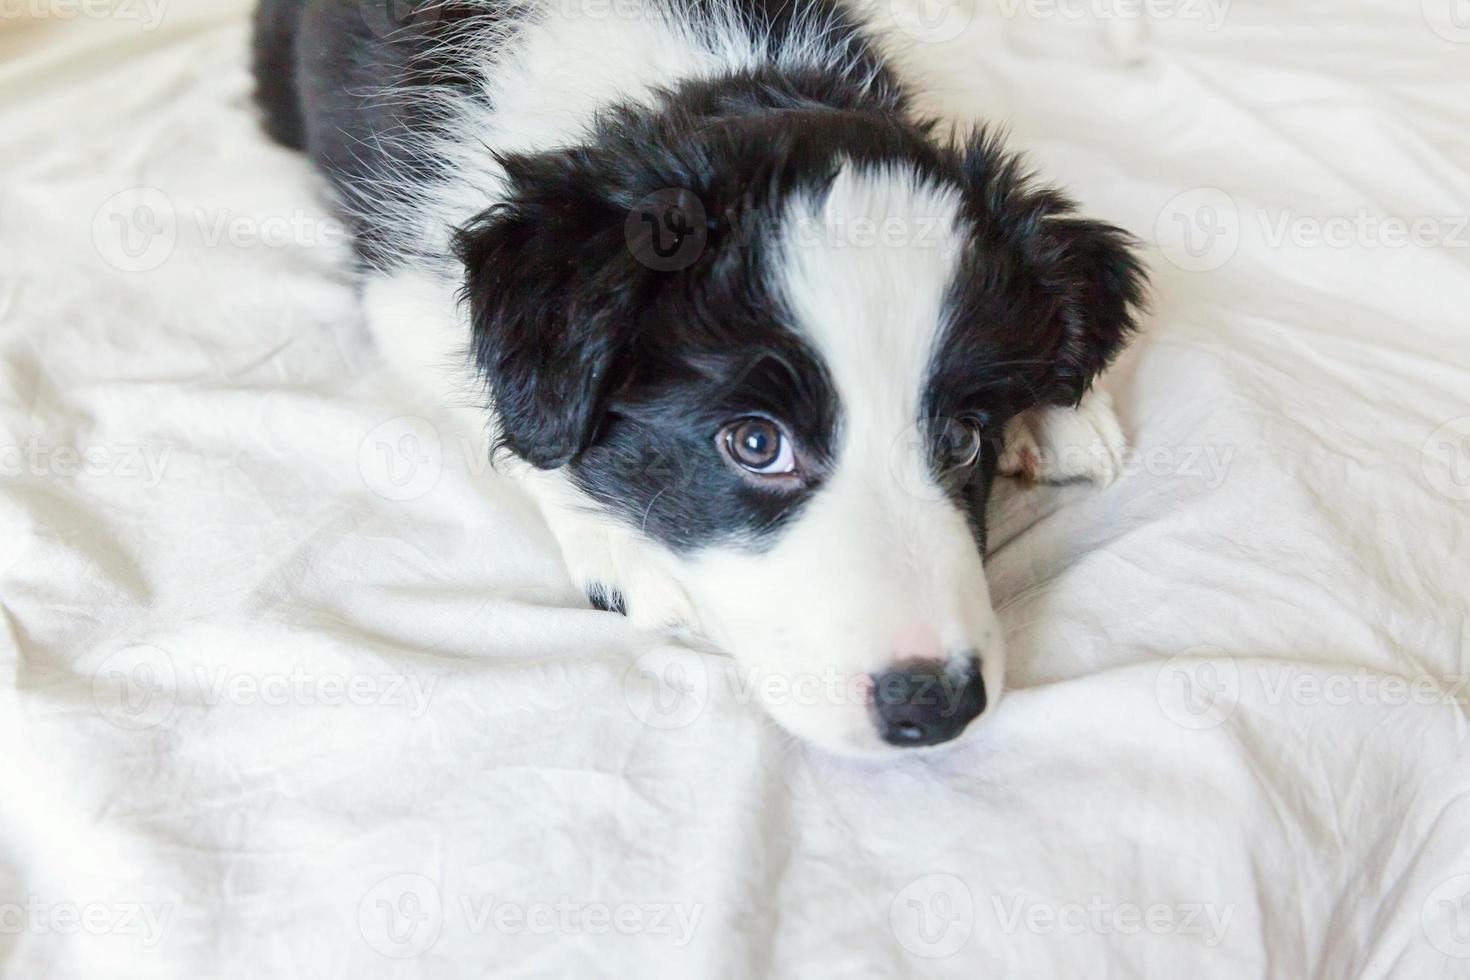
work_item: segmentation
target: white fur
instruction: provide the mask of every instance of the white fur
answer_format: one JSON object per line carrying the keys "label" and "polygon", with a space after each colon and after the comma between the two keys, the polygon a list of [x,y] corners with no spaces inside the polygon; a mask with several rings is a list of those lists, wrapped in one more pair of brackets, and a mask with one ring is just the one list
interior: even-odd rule
{"label": "white fur", "polygon": [[[863,171],[849,165],[839,173],[823,203],[800,201],[786,217],[778,285],[797,321],[829,369],[844,414],[834,470],[797,518],[768,550],[711,549],[680,572],[712,638],[735,653],[747,672],[813,685],[835,677],[838,690],[853,690],[852,681],[907,660],[945,660],[971,652],[979,656],[992,704],[1003,683],[1003,642],[989,599],[981,558],[964,516],[934,481],[927,460],[927,443],[917,427],[930,362],[943,329],[943,297],[953,276],[962,237],[957,194],[922,184],[906,171]],[[772,702],[767,706],[788,728],[812,740],[848,750],[882,749],[863,705],[843,697],[827,703]],[[879,229],[873,240],[858,228]]]}
{"label": "white fur", "polygon": [[[765,552],[719,547],[684,561],[633,529],[612,523],[559,472],[542,472],[512,460],[506,466],[538,502],[579,586],[595,583],[619,589],[637,626],[696,628],[733,653],[755,692],[769,690],[771,678],[844,695],[768,703],[786,727],[820,744],[847,751],[882,750],[861,694],[868,674],[914,658],[943,659],[971,650],[979,657],[990,703],[1001,695],[1004,671],[1003,639],[990,603],[982,563],[963,515],[933,482],[918,429],[923,383],[943,327],[942,298],[954,272],[962,236],[957,196],[898,170],[868,171],[846,166],[822,203],[801,201],[787,217],[778,287],[831,372],[845,417],[834,472],[796,519]],[[458,272],[448,254],[448,234],[502,195],[502,176],[484,149],[540,150],[573,142],[601,107],[615,100],[651,100],[656,87],[755,61],[760,47],[733,29],[701,42],[649,0],[610,5],[635,17],[569,17],[576,0],[557,0],[503,39],[508,48],[486,62],[484,85],[496,110],[459,106],[462,142],[438,147],[453,163],[449,177],[412,204],[402,218],[424,232],[415,264],[372,277],[365,297],[378,345],[426,396],[449,406],[470,434],[484,437],[483,397],[466,369],[467,318],[455,299]],[[811,46],[799,40],[777,58],[797,64]],[[1096,409],[1090,431],[1104,432],[1104,412]],[[1061,415],[1041,418],[1043,433]]]}
{"label": "white fur", "polygon": [[652,105],[660,89],[688,79],[706,78],[772,61],[786,68],[810,63],[832,25],[812,18],[786,40],[754,39],[732,19],[720,28],[695,32],[659,0],[511,0],[520,16],[505,16],[496,32],[469,41],[472,58],[482,66],[482,101],[448,97],[441,110],[455,120],[448,137],[426,136],[432,153],[450,161],[448,177],[405,206],[404,226],[421,230],[417,251],[446,261],[450,233],[503,196],[503,173],[485,147],[507,152],[541,151],[576,143],[600,111],[619,103]]}
{"label": "white fur", "polygon": [[1024,413],[1008,424],[1005,449],[999,462],[1000,472],[1027,480],[1057,483],[1075,480],[1086,480],[1105,486],[1113,482],[1122,471],[1126,441],[1115,413],[1111,397],[1100,389],[1091,389],[1076,408],[1043,406]]}

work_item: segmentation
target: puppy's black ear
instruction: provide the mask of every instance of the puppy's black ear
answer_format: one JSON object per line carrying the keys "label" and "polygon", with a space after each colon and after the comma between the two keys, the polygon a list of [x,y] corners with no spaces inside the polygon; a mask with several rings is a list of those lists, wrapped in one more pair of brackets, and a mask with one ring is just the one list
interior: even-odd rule
{"label": "puppy's black ear", "polygon": [[464,297],[471,311],[473,356],[489,388],[500,425],[499,444],[539,468],[552,469],[569,463],[591,441],[612,383],[612,366],[632,327],[632,309],[642,272],[626,245],[622,219],[576,151],[502,157],[509,190],[507,197],[457,233],[456,250],[466,269]]}
{"label": "puppy's black ear", "polygon": [[1028,338],[1033,348],[1038,339],[1049,353],[1046,368],[1034,381],[1034,392],[1043,403],[1075,405],[1130,338],[1144,303],[1147,281],[1132,235],[1112,225],[1076,217],[1076,204],[1055,190],[1036,187],[1016,156],[1003,149],[1000,137],[981,132],[968,145],[963,164],[973,193],[977,195],[982,237],[1004,241],[1021,259],[1015,271],[1033,285],[1027,305],[1040,311],[1035,327],[1043,336]]}

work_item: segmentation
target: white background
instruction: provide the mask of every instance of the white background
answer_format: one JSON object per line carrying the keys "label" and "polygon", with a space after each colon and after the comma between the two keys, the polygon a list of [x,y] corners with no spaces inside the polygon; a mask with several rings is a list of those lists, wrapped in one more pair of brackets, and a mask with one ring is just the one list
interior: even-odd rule
{"label": "white background", "polygon": [[0,32],[0,665],[0,971],[15,977],[946,976],[950,977],[1470,977],[1470,769],[1464,741],[1470,641],[1470,11],[1439,0],[1153,4],[1144,22],[1126,20],[1127,0],[998,0],[983,9],[900,10],[937,106],[1009,122],[1014,142],[1097,213],[1145,239],[1157,288],[1147,331],[1108,380],[1136,450],[1125,477],[1109,489],[1002,487],[994,503],[993,591],[1010,637],[1012,691],[980,738],[953,752],[872,766],[819,756],[776,731],[715,656],[683,650],[584,607],[525,502],[468,463],[450,431],[400,391],[366,342],[342,245],[305,163],[260,136],[250,108],[242,4],[174,0],[152,26],[143,3],[35,28],[10,0]]}

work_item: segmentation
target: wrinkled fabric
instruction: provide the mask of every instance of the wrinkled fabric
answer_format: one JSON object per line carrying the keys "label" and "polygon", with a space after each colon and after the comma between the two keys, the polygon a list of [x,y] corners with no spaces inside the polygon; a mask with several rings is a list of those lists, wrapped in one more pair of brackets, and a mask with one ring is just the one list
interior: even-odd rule
{"label": "wrinkled fabric", "polygon": [[1142,240],[1155,281],[1146,329],[1107,379],[1133,447],[1113,486],[1000,487],[993,505],[991,587],[1009,638],[1009,692],[973,738],[951,751],[865,762],[828,757],[776,731],[725,658],[585,608],[534,509],[380,362],[364,329],[345,243],[305,162],[261,136],[250,103],[243,4],[191,2],[146,31],[122,22],[79,24],[0,68],[0,622],[0,972],[18,977],[922,976],[927,977],[1470,977],[1470,812],[1465,709],[1470,668],[1470,34],[1447,3],[1182,3],[1137,25],[996,0],[956,35],[917,37],[911,51],[937,110],[1001,121],[1042,172]]}

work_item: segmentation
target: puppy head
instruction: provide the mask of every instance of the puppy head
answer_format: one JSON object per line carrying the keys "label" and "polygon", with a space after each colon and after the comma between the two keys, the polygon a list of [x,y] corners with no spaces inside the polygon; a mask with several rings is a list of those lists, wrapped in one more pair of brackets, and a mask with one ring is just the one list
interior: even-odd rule
{"label": "puppy head", "polygon": [[[1006,420],[1033,405],[1075,403],[1125,341],[1143,285],[1140,269],[1118,229],[1074,217],[1068,200],[1033,187],[996,141],[980,135],[961,151],[936,146],[920,126],[825,110],[665,131],[629,118],[586,147],[505,160],[510,194],[460,235],[478,363],[490,386],[505,449],[542,469],[560,468],[603,513],[661,546],[671,574],[693,601],[701,630],[736,656],[745,679],[788,730],[840,751],[883,751],[948,742],[997,701],[1003,686],[1005,649],[984,578],[985,510]],[[674,255],[691,235],[698,245],[673,264],[650,259],[642,229],[673,235],[655,257]]]}

